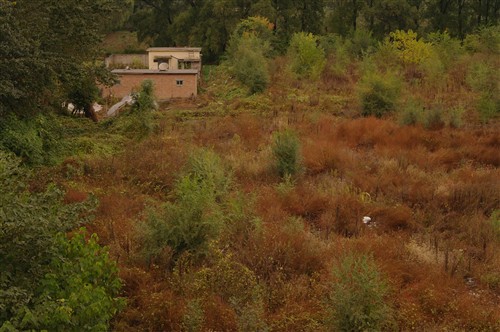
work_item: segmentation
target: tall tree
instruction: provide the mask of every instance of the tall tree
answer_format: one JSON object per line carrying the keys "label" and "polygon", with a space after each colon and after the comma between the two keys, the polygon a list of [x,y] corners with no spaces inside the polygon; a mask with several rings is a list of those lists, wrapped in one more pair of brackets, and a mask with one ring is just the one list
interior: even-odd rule
{"label": "tall tree", "polygon": [[[95,81],[107,81],[106,71],[97,70],[96,59],[100,56],[99,47],[103,31],[109,18],[126,5],[129,0],[39,0],[35,1],[23,0],[0,0],[0,23],[2,27],[2,37],[0,37],[0,68],[5,69],[6,75],[2,75],[1,85],[7,87],[6,92],[0,94],[0,112],[25,112],[27,105],[32,105],[27,109],[32,109],[36,105],[47,105],[52,101],[61,101],[66,99],[78,80]],[[87,110],[87,116],[92,115]]]}

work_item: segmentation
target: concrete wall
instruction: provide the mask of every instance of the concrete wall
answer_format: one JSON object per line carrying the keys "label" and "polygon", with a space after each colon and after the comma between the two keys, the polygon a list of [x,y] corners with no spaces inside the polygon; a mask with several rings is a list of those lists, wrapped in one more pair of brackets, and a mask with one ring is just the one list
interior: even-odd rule
{"label": "concrete wall", "polygon": [[[147,79],[153,80],[154,85],[155,95],[158,100],[167,100],[173,98],[188,98],[197,96],[197,81],[198,77],[196,72],[186,73],[170,73],[166,72],[144,73],[131,73],[117,73],[120,79],[120,83],[110,88],[103,89],[103,93],[104,97],[113,96],[113,97],[122,98],[132,92],[138,91],[142,82]],[[176,81],[182,81],[183,85],[179,86]]]}
{"label": "concrete wall", "polygon": [[179,61],[177,60],[181,59],[194,62],[192,68],[195,69],[194,66],[198,65],[197,69],[201,69],[201,62],[200,49],[198,48],[188,49],[190,48],[149,48],[148,51],[148,61],[149,69],[154,70],[158,70],[158,63],[153,60],[156,58],[168,58],[169,68],[174,70],[178,69]]}
{"label": "concrete wall", "polygon": [[126,66],[131,66],[131,68],[133,64],[140,64],[141,68],[148,68],[148,54],[113,54],[108,57],[105,60],[106,67],[115,66],[119,66],[124,68]]}

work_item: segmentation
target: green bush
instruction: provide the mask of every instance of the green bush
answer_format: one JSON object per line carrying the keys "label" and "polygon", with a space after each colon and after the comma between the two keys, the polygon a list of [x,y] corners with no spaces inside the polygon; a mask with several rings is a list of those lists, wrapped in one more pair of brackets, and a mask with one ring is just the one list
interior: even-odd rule
{"label": "green bush", "polygon": [[267,87],[270,81],[268,65],[266,57],[264,55],[264,49],[263,42],[258,38],[252,35],[247,36],[243,36],[239,41],[237,49],[231,56],[231,70],[238,80],[248,88],[251,94],[263,92]]}
{"label": "green bush", "polygon": [[63,193],[55,187],[50,187],[44,191],[33,193],[28,190],[29,173],[19,166],[19,160],[0,150],[0,241],[0,330],[39,330],[62,331],[107,330],[112,317],[121,306],[121,301],[117,297],[120,286],[115,263],[110,260],[106,252],[98,245],[95,236],[86,242],[84,234],[77,234],[69,241],[65,234],[76,226],[89,220],[89,214],[95,206],[95,200],[77,204],[62,204]]}
{"label": "green bush", "polygon": [[39,115],[27,118],[21,118],[13,114],[9,114],[3,118],[0,124],[0,147],[13,153],[22,159],[23,162],[29,165],[36,165],[53,164],[61,157],[61,153],[65,149],[66,143],[62,137],[62,129],[56,116],[51,114]]}
{"label": "green bush", "polygon": [[383,75],[374,73],[368,73],[362,80],[358,90],[358,94],[362,108],[362,116],[372,116],[381,117],[385,114],[394,111],[400,94],[400,90],[401,82],[393,75],[387,74]]}
{"label": "green bush", "polygon": [[175,201],[166,203],[160,212],[151,211],[144,222],[139,224],[138,229],[143,246],[142,251],[144,257],[150,262],[169,264],[170,257],[163,255],[168,253],[170,247],[173,261],[177,260],[185,251],[197,256],[203,256],[207,251],[209,241],[217,237],[221,230],[224,219],[220,205],[223,201],[230,184],[230,174],[226,171],[217,155],[210,151],[201,149],[195,152],[191,157],[185,174],[177,181],[174,191]]}
{"label": "green bush", "polygon": [[454,128],[458,128],[462,127],[463,123],[463,122],[462,118],[465,111],[462,107],[456,107],[450,110],[449,110],[447,122],[449,127]]}
{"label": "green bush", "polygon": [[399,122],[403,125],[415,125],[421,121],[422,116],[423,106],[418,102],[414,100],[410,100],[401,110],[399,114]]}
{"label": "green bush", "polygon": [[303,78],[318,79],[326,63],[325,54],[324,50],[317,45],[317,39],[313,34],[309,33],[300,32],[293,35],[289,45],[287,53],[290,61],[290,70],[299,78]]}
{"label": "green bush", "polygon": [[434,107],[430,109],[428,109],[423,111],[422,116],[422,123],[425,128],[430,129],[439,129],[443,127],[445,123],[444,122],[442,109],[438,107]]}
{"label": "green bush", "polygon": [[390,306],[386,302],[386,298],[388,294],[388,286],[373,260],[366,256],[356,256],[352,254],[343,258],[339,265],[334,268],[333,272],[335,280],[332,286],[332,291],[329,297],[327,310],[329,313],[328,325],[331,330],[340,331],[373,331],[390,330],[392,322],[392,311]]}
{"label": "green bush", "polygon": [[32,313],[36,320],[36,326],[51,331],[82,331],[87,330],[104,331],[109,329],[110,320],[125,304],[124,300],[118,297],[121,286],[116,263],[110,259],[107,250],[99,245],[97,236],[94,234],[86,241],[86,232],[84,227],[69,240],[62,232],[57,237],[55,244],[56,253],[49,266],[51,273],[47,273],[40,282],[41,286],[38,295],[39,299]]}
{"label": "green bush", "polygon": [[466,50],[472,53],[479,52],[489,54],[500,54],[500,26],[495,25],[487,27],[486,26],[479,29],[476,34],[471,34],[467,35],[463,43]]}
{"label": "green bush", "polygon": [[481,97],[478,102],[477,106],[480,116],[482,122],[487,123],[490,119],[498,117],[500,114],[500,97],[491,95],[485,93]]}
{"label": "green bush", "polygon": [[498,78],[500,71],[495,65],[487,62],[481,62],[473,64],[469,71],[466,80],[468,84],[472,89],[480,94],[480,97],[478,101],[477,108],[483,122],[487,122],[492,118],[498,117],[500,114],[500,86],[498,82]]}
{"label": "green bush", "polygon": [[289,130],[285,130],[276,133],[273,138],[272,152],[276,163],[276,167],[279,174],[282,178],[295,175],[300,171],[301,165],[300,142],[295,132]]}
{"label": "green bush", "polygon": [[157,103],[154,94],[154,86],[152,80],[144,80],[141,84],[140,90],[134,95],[133,94],[134,103],[129,111],[121,116],[114,118],[113,123],[119,132],[124,134],[129,137],[139,140],[143,139],[152,133],[155,129],[155,124],[153,111],[157,109]]}
{"label": "green bush", "polygon": [[356,29],[352,35],[352,37],[346,41],[346,47],[349,53],[354,56],[360,58],[364,55],[372,51],[376,47],[376,42],[372,35],[371,31],[363,29]]}
{"label": "green bush", "polygon": [[431,33],[427,36],[426,40],[431,44],[433,49],[437,54],[439,58],[445,69],[449,69],[453,66],[455,62],[464,52],[460,40],[453,38],[446,32],[437,32]]}

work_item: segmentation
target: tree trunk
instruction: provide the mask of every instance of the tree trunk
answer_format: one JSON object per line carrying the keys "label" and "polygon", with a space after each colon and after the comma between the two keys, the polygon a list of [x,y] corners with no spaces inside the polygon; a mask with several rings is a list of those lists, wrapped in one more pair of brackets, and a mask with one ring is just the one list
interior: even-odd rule
{"label": "tree trunk", "polygon": [[93,105],[88,104],[84,107],[84,111],[85,117],[90,118],[93,122],[97,123],[98,121],[96,114],[92,106]]}

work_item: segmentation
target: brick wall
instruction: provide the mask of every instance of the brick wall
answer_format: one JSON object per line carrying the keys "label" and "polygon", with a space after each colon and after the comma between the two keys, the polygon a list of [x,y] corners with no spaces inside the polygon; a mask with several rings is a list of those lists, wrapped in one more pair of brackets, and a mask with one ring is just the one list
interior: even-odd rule
{"label": "brick wall", "polygon": [[[125,74],[119,74],[120,83],[110,88],[103,88],[103,96],[107,97],[111,95],[118,98],[122,98],[132,92],[138,91],[142,82],[147,79],[153,80],[156,98],[160,100],[167,100],[173,98],[189,98],[197,95],[197,73],[168,73],[164,72],[162,73],[147,74],[143,73],[139,74],[135,73]],[[181,83],[182,80],[182,85],[177,85]]]}

